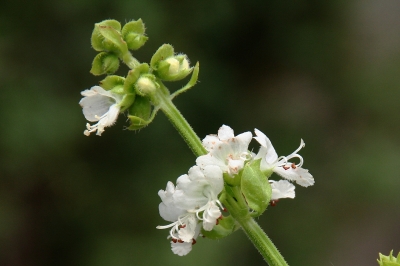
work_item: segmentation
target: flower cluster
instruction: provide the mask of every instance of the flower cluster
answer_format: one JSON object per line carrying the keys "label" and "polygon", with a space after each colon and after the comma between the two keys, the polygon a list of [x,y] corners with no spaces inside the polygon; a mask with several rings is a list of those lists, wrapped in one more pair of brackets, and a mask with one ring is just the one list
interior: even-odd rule
{"label": "flower cluster", "polygon": [[[218,198],[224,188],[224,177],[233,178],[240,176],[245,164],[251,161],[261,159],[260,169],[267,179],[274,172],[285,178],[279,181],[269,180],[272,190],[271,202],[283,198],[295,198],[294,186],[290,181],[295,182],[300,185],[306,187],[314,184],[314,179],[307,169],[302,168],[303,159],[298,153],[300,149],[304,147],[305,142],[301,141],[300,147],[288,156],[278,156],[269,139],[260,131],[255,128],[256,139],[261,146],[257,154],[250,152],[248,146],[253,137],[250,131],[235,136],[233,130],[229,126],[223,125],[219,130],[217,135],[209,135],[204,138],[202,143],[208,153],[197,158],[196,165],[191,168],[188,173],[179,177],[175,185],[169,181],[165,190],[160,190],[158,194],[162,201],[159,206],[159,211],[162,218],[173,223],[163,226],[157,226],[158,229],[170,228],[170,235],[172,252],[183,257],[190,252],[201,230],[210,231],[217,225],[219,220],[223,218],[221,211],[222,205]],[[290,162],[294,158],[299,158],[299,163]]]}

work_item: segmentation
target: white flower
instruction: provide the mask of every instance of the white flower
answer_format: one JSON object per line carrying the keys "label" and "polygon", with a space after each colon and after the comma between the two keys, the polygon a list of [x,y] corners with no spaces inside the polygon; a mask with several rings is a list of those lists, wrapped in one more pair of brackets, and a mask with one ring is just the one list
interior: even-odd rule
{"label": "white flower", "polygon": [[275,181],[273,180],[269,180],[269,182],[271,185],[272,189],[272,193],[271,200],[277,200],[281,198],[292,198],[292,200],[295,196],[295,186],[288,181],[286,180]]}
{"label": "white flower", "polygon": [[84,96],[79,103],[83,109],[83,113],[86,119],[91,122],[98,122],[92,126],[88,123],[86,124],[87,130],[84,131],[84,135],[89,136],[92,132],[96,131],[99,136],[104,132],[104,128],[113,125],[116,121],[120,111],[120,107],[119,104],[122,100],[122,96],[118,94],[105,90],[99,86],[95,86],[88,90],[82,91],[80,95]]}
{"label": "white flower", "polygon": [[157,226],[157,229],[163,229],[170,228],[171,248],[174,253],[183,256],[190,252],[202,226],[207,231],[211,231],[221,217],[220,204],[218,196],[224,187],[222,170],[218,166],[210,165],[203,169],[198,166],[194,166],[190,168],[188,174],[183,175],[178,178],[176,188],[172,182],[168,182],[165,191],[161,189],[158,193],[162,201],[159,206],[160,216],[166,220],[173,223],[163,226]]}
{"label": "white flower", "polygon": [[168,182],[167,185],[166,190],[160,190],[158,193],[162,201],[159,206],[160,215],[164,220],[172,222],[171,224],[164,226],[157,226],[156,229],[162,229],[171,228],[170,233],[170,237],[174,240],[186,242],[192,242],[193,236],[194,238],[196,228],[198,224],[198,219],[195,213],[189,213],[186,209],[180,208],[175,204],[174,195],[177,191],[174,186],[172,182]]}
{"label": "white flower", "polygon": [[189,169],[188,175],[183,175],[178,178],[177,183],[176,191],[173,196],[174,202],[178,208],[184,209],[191,213],[195,213],[197,218],[203,221],[203,226],[204,230],[211,231],[222,214],[217,204],[221,207],[221,204],[218,199],[218,195],[222,190],[224,185],[223,180],[223,175],[221,170],[218,166],[212,165],[208,165],[203,169],[198,166],[194,166]]}
{"label": "white flower", "polygon": [[[301,167],[303,163],[303,159],[297,152],[306,145],[301,139],[301,143],[298,149],[297,149],[291,154],[287,156],[283,156],[279,157],[278,156],[271,142],[267,136],[257,129],[255,129],[255,133],[258,137],[254,137],[261,145],[260,149],[258,153],[254,159],[263,158],[260,165],[261,171],[272,171],[289,180],[294,181],[298,184],[302,186],[306,187],[310,186],[314,184],[314,180],[312,176],[308,171],[308,170]],[[301,161],[297,164],[288,161],[293,158],[297,158]]]}
{"label": "white flower", "polygon": [[208,135],[203,140],[203,145],[209,153],[205,155],[198,157],[196,161],[197,165],[204,167],[207,165],[218,165],[224,173],[227,173],[232,176],[238,173],[243,167],[245,162],[251,158],[251,155],[248,150],[248,146],[252,138],[251,132],[247,132],[234,136],[234,131],[229,126],[223,125],[218,132],[218,136],[214,135]]}

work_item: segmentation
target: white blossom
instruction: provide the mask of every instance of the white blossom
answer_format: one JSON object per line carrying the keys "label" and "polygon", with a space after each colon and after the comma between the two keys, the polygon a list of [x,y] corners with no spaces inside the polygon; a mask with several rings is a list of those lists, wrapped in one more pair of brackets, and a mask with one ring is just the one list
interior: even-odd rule
{"label": "white blossom", "polygon": [[[254,137],[261,145],[260,149],[258,153],[254,159],[262,158],[261,165],[260,164],[261,171],[271,171],[271,170],[286,179],[293,181],[302,186],[306,187],[310,186],[314,184],[314,180],[312,176],[308,171],[308,170],[301,167],[303,164],[303,158],[297,153],[306,145],[301,139],[301,143],[298,149],[297,149],[291,154],[287,156],[283,156],[279,157],[278,156],[271,142],[267,136],[257,129],[255,129],[256,138]],[[297,164],[289,161],[294,158],[298,158],[300,162]]]}
{"label": "white blossom", "polygon": [[212,230],[222,215],[220,210],[221,204],[218,199],[218,196],[224,187],[222,171],[218,166],[210,165],[203,168],[196,166],[190,168],[188,174],[182,175],[178,178],[176,188],[172,182],[168,182],[165,190],[160,190],[158,193],[162,201],[159,206],[160,216],[166,220],[173,223],[163,226],[157,226],[157,229],[165,229],[170,228],[171,248],[174,253],[181,256],[185,255],[191,251],[191,246],[195,241],[200,231],[201,227],[208,231]]}
{"label": "white blossom", "polygon": [[207,165],[218,165],[224,173],[227,173],[231,176],[238,174],[240,170],[244,167],[244,163],[252,157],[248,150],[248,146],[252,138],[251,132],[247,132],[234,136],[234,131],[229,126],[223,125],[219,130],[217,135],[208,135],[203,140],[203,145],[209,153],[205,155],[198,157],[196,161],[197,165],[204,167]]}
{"label": "white blossom", "polygon": [[112,125],[115,123],[120,112],[120,108],[119,104],[122,100],[122,96],[113,92],[104,90],[101,86],[95,86],[88,90],[82,91],[80,95],[84,96],[79,103],[83,109],[83,113],[86,119],[91,122],[98,122],[91,126],[88,122],[86,125],[87,129],[83,132],[87,137],[93,132],[97,131],[97,135],[102,136],[100,135],[104,132],[104,128]]}

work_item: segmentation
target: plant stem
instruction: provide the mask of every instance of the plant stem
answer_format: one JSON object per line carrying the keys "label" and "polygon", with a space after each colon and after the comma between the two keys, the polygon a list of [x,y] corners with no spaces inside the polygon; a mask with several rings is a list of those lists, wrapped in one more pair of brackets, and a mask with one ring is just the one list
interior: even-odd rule
{"label": "plant stem", "polygon": [[227,192],[226,197],[223,203],[228,209],[233,218],[239,223],[246,234],[250,240],[260,253],[268,264],[272,266],[288,266],[287,262],[284,259],[270,239],[254,219],[251,217],[239,187],[226,187]]}
{"label": "plant stem", "polygon": [[131,69],[133,69],[139,65],[140,65],[140,62],[135,58],[132,55],[128,50],[126,53],[121,56],[122,61]]}

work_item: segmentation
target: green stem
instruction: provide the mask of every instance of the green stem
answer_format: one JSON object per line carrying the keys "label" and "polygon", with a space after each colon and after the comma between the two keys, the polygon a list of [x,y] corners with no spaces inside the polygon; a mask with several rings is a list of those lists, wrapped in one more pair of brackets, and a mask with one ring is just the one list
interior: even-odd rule
{"label": "green stem", "polygon": [[246,217],[246,219],[239,219],[237,220],[249,238],[260,253],[268,263],[269,265],[278,266],[286,266],[288,265],[273,243],[254,219],[250,217]]}
{"label": "green stem", "polygon": [[135,59],[129,51],[128,51],[125,53],[120,57],[125,64],[131,69],[133,69],[141,64],[140,63],[136,58]]}
{"label": "green stem", "polygon": [[270,239],[258,224],[251,216],[245,203],[241,192],[239,187],[231,187],[226,186],[226,197],[223,202],[223,203],[228,209],[233,218],[239,223],[246,234],[268,264],[272,266],[288,266],[287,262],[284,259]]}

